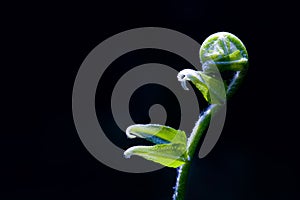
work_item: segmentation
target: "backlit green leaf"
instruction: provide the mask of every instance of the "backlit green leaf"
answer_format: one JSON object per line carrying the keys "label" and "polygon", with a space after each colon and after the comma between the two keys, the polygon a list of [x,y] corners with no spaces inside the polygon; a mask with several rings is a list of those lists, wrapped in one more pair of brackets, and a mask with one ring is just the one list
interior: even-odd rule
{"label": "backlit green leaf", "polygon": [[186,69],[179,72],[177,77],[179,82],[181,82],[181,84],[184,90],[189,90],[186,85],[186,81],[191,81],[202,94],[206,101],[210,102],[209,92],[208,88],[204,81],[204,80],[201,76],[201,74],[197,73],[197,71],[189,69]]}
{"label": "backlit green leaf", "polygon": [[172,142],[175,143],[185,143],[186,141],[186,135],[184,131],[177,130],[172,128],[168,126],[164,126],[156,124],[145,124],[147,125],[140,124],[136,124],[138,125],[133,125],[128,127],[126,130],[126,134],[128,138],[137,138],[135,137],[143,138],[153,143],[158,144],[164,144]]}
{"label": "backlit green leaf", "polygon": [[186,152],[186,146],[183,144],[173,143],[169,143],[171,144],[160,144],[152,146],[135,146],[128,149],[124,152],[125,157],[128,158],[133,155],[141,156],[142,157],[146,159],[163,165],[169,167],[176,168],[180,166],[186,162],[188,160]]}
{"label": "backlit green leaf", "polygon": [[224,83],[223,81],[218,79],[212,75],[208,75],[205,73],[200,71],[196,71],[191,69],[186,69],[179,72],[178,76],[177,76],[179,81],[181,82],[182,86],[185,90],[189,90],[188,89],[186,85],[186,81],[191,81],[197,88],[201,92],[203,96],[206,100],[207,101],[212,104],[220,104],[224,103],[226,99],[226,95]]}
{"label": "backlit green leaf", "polygon": [[149,124],[145,125],[139,124],[137,125],[133,125],[127,128],[126,135],[130,138],[137,138],[135,137],[143,138],[156,144],[157,145],[151,146],[135,146],[128,149],[124,152],[125,157],[128,158],[133,155],[141,156],[146,159],[163,165],[169,167],[176,168],[180,166],[186,162],[188,158],[186,150],[187,144],[186,135],[184,131],[174,129],[168,126],[164,126],[156,124]]}
{"label": "backlit green leaf", "polygon": [[226,92],[225,88],[224,83],[223,81],[216,78],[212,76],[208,75],[203,72],[199,71],[196,72],[201,76],[204,81],[206,86],[208,87],[210,100],[209,103],[214,104],[221,104],[225,102],[226,100]]}

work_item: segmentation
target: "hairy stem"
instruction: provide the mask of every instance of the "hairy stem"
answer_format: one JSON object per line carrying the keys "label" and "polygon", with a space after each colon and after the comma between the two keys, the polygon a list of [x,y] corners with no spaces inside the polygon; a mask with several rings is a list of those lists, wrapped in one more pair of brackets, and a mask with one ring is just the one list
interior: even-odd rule
{"label": "hairy stem", "polygon": [[[209,106],[206,111],[201,114],[195,126],[191,135],[188,140],[188,157],[193,158],[196,149],[201,138],[201,137],[209,125],[212,111],[213,108],[214,110],[214,106]],[[173,200],[183,200],[185,196],[186,186],[186,184],[188,179],[188,175],[191,163],[191,160],[182,165],[178,170],[178,174],[176,182],[175,191],[174,190]]]}

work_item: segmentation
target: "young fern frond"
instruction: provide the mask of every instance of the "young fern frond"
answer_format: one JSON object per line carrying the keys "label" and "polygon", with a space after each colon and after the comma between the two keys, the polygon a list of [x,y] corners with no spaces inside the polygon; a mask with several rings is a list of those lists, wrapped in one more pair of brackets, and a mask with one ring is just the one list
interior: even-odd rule
{"label": "young fern frond", "polygon": [[[179,200],[184,199],[188,172],[190,167],[190,160],[194,155],[199,142],[204,133],[209,125],[212,114],[218,111],[237,90],[247,72],[248,66],[248,54],[244,45],[237,37],[230,33],[226,32],[219,32],[208,37],[201,46],[199,53],[200,61],[202,65],[202,71],[197,71],[190,69],[182,70],[177,77],[183,88],[187,91],[186,81],[192,82],[201,93],[206,101],[210,104],[205,111],[200,116],[189,138],[187,139],[184,131],[176,130],[170,127],[152,124],[146,125],[135,125],[131,126],[127,129],[126,133],[129,138],[139,137],[157,144],[153,146],[137,146],[129,148],[124,153],[125,157],[129,157],[132,155],[137,155],[149,160],[159,163],[165,166],[175,168],[179,167],[177,180],[173,197],[173,200]],[[233,71],[234,75],[229,81],[229,86],[225,85],[220,74],[225,71]]]}

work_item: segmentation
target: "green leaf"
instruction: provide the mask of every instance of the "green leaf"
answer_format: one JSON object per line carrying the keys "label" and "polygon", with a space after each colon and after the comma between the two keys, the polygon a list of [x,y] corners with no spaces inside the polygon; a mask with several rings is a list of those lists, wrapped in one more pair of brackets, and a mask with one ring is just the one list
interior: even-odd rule
{"label": "green leaf", "polygon": [[143,138],[153,143],[158,144],[164,144],[172,142],[181,143],[185,143],[186,141],[186,135],[184,131],[177,130],[172,128],[168,126],[164,126],[156,124],[145,124],[147,125],[140,124],[136,124],[138,125],[133,125],[128,127],[126,130],[126,134],[128,138],[137,138],[135,137]]}
{"label": "green leaf", "polygon": [[169,167],[176,168],[184,164],[188,159],[186,152],[186,146],[183,144],[173,143],[169,143],[171,144],[160,144],[152,146],[135,146],[128,149],[124,152],[125,157],[128,158],[133,155],[141,156],[142,157],[146,159],[163,165]]}
{"label": "green leaf", "polygon": [[210,99],[209,103],[214,104],[221,104],[225,102],[226,100],[226,93],[225,86],[223,81],[211,76],[204,73],[205,72],[198,71],[197,73],[201,76],[209,90]]}
{"label": "green leaf", "polygon": [[176,168],[180,166],[186,162],[188,158],[186,150],[187,144],[186,135],[184,131],[174,129],[168,126],[164,126],[156,124],[149,124],[145,125],[139,124],[137,125],[133,125],[127,128],[126,135],[130,138],[137,138],[135,137],[143,138],[156,144],[157,145],[151,146],[135,146],[128,149],[124,152],[125,157],[128,158],[133,155],[141,156],[146,159],[163,165],[169,167]]}
{"label": "green leaf", "polygon": [[197,71],[189,69],[185,69],[181,71],[180,71],[177,76],[179,82],[181,82],[181,84],[184,90],[189,90],[186,85],[186,81],[191,81],[202,94],[205,99],[205,100],[209,102],[210,100],[209,94],[209,90],[207,86],[199,73],[197,73]]}
{"label": "green leaf", "polygon": [[189,90],[188,89],[186,85],[186,81],[191,81],[199,90],[202,94],[205,99],[211,104],[221,104],[225,102],[226,98],[226,93],[224,83],[223,81],[218,79],[212,75],[208,75],[205,73],[200,71],[196,71],[191,69],[186,69],[181,71],[180,71],[177,77],[178,79],[181,83],[182,86],[185,90]]}

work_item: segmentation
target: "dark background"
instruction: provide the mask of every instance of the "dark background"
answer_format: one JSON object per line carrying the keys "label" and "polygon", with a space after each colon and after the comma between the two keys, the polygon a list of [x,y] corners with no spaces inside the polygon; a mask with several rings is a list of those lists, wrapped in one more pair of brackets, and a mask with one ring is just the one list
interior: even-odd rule
{"label": "dark background", "polygon": [[[150,26],[170,28],[181,32],[191,37],[200,43],[210,34],[221,31],[227,31],[235,34],[243,41],[247,48],[250,60],[249,73],[244,83],[232,100],[228,102],[226,123],[220,139],[211,153],[204,159],[195,159],[191,168],[187,199],[228,199],[232,200],[245,199],[271,200],[288,199],[299,199],[298,153],[297,122],[298,99],[296,95],[298,90],[297,74],[298,60],[296,25],[296,12],[288,2],[218,1],[167,1],[158,2],[154,1],[124,2],[113,1],[97,3],[38,3],[14,3],[2,7],[3,61],[1,65],[3,86],[3,115],[5,119],[1,133],[0,146],[1,150],[0,199],[171,199],[176,176],[176,170],[167,168],[154,172],[142,174],[132,174],[116,171],[104,165],[91,156],[80,141],[73,122],[71,105],[72,99],[72,89],[76,74],[81,64],[90,51],[105,39],[122,31],[134,28]],[[133,118],[140,123],[147,123],[147,107],[154,103],[161,103],[171,110],[168,123],[174,127],[178,126],[178,108],[173,96],[162,88],[154,85],[140,89],[134,96],[130,107]],[[111,80],[113,86],[116,77],[126,69],[143,63],[156,61],[176,68],[185,62],[173,54],[156,50],[142,50],[125,55],[110,66],[106,79],[112,75],[116,76]],[[96,97],[97,112],[108,116],[99,122],[117,136],[108,136],[116,144],[124,148],[132,145],[110,119],[109,103],[108,99],[112,86],[103,86],[100,82]],[[148,95],[152,93],[157,95],[152,100]]]}

